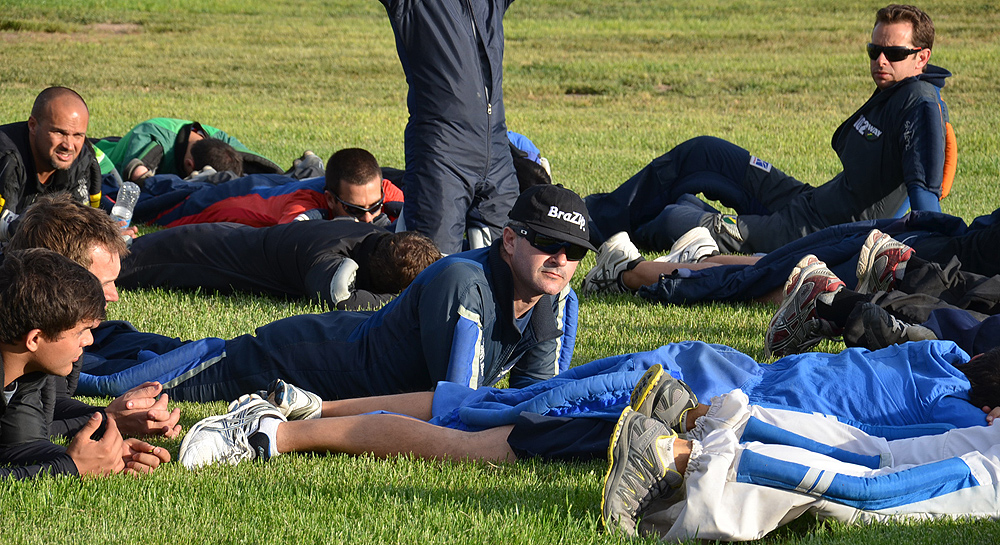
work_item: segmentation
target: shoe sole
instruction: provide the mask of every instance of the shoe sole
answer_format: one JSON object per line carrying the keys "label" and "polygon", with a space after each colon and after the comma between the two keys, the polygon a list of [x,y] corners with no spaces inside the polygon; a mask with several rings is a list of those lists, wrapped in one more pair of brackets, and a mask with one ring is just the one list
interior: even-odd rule
{"label": "shoe sole", "polygon": [[856,272],[858,279],[858,283],[855,291],[862,294],[868,294],[883,290],[885,286],[878,279],[873,277],[872,273],[875,267],[873,256],[877,255],[880,248],[884,246],[883,241],[888,237],[879,231],[873,230],[867,237],[859,253],[858,268]]}
{"label": "shoe sole", "polygon": [[650,407],[646,407],[650,412],[643,411],[643,405],[651,392],[659,382],[664,373],[662,365],[657,364],[645,372],[636,385],[630,397],[630,405],[631,409],[648,417],[652,416]]}
{"label": "shoe sole", "polygon": [[[769,324],[765,334],[765,357],[770,358],[775,356],[775,349],[784,349],[785,346],[772,348],[771,343],[768,338],[770,333],[774,327],[776,319],[783,314],[786,309],[791,305],[795,304],[796,298],[792,296],[800,289],[803,282],[807,275],[805,274],[808,268],[814,264],[823,263],[814,256],[808,255],[801,260],[793,269],[783,291],[784,295],[782,303]],[[794,285],[790,292],[788,288],[792,282],[794,278]],[[788,355],[784,352],[781,356]],[[811,256],[815,261],[810,260]],[[803,263],[807,263],[806,265],[802,266]]]}
{"label": "shoe sole", "polygon": [[627,406],[618,421],[612,434],[612,438],[609,444],[607,457],[609,465],[604,480],[604,490],[601,500],[601,508],[602,518],[607,532],[614,532],[619,529],[624,530],[619,526],[611,527],[618,521],[609,521],[606,508],[612,484],[620,482],[627,463],[615,464],[616,459],[615,452],[620,444],[624,450],[624,458],[627,462],[628,449],[627,440],[622,440],[623,432],[631,418],[628,414],[636,412]]}

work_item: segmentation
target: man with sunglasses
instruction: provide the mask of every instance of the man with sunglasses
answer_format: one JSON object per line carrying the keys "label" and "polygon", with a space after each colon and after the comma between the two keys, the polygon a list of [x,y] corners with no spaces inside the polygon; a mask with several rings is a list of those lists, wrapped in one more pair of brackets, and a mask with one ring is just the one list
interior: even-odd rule
{"label": "man with sunglasses", "polygon": [[330,219],[346,218],[387,228],[391,222],[389,216],[383,212],[386,204],[387,189],[390,193],[392,203],[402,201],[402,193],[384,177],[375,157],[367,151],[359,148],[347,148],[335,152],[329,160],[326,173],[325,196],[328,206]]}
{"label": "man with sunglasses", "polygon": [[[586,199],[602,241],[623,230],[641,247],[664,251],[691,229],[706,226],[722,252],[764,253],[828,226],[862,220],[892,217],[907,209],[940,211],[939,200],[947,191],[946,170],[954,175],[951,163],[945,164],[949,112],[939,93],[949,72],[929,64],[934,35],[933,23],[924,11],[912,6],[891,5],[878,11],[868,50],[872,78],[877,88],[867,102],[835,131],[832,144],[844,167],[842,172],[818,188],[800,182],[738,146],[714,137],[699,137],[683,143],[653,162],[612,193],[591,195]],[[615,248],[606,249],[621,256],[604,258],[610,263],[593,289],[615,286],[613,275],[619,273],[626,256]],[[694,197],[700,193],[736,210],[738,215],[724,215]]]}
{"label": "man with sunglasses", "polygon": [[142,362],[108,362],[109,372],[81,376],[80,392],[105,395],[158,376],[172,399],[194,401],[230,400],[265,388],[280,377],[329,399],[335,399],[431,390],[441,380],[474,387],[493,384],[508,374],[510,387],[518,388],[549,378],[569,367],[575,341],[577,298],[568,285],[580,259],[591,249],[589,216],[581,198],[570,190],[554,185],[539,185],[522,192],[509,214],[509,223],[490,247],[448,256],[425,268],[402,294],[376,312],[335,312],[294,316],[259,327],[253,335],[245,335],[226,341],[211,339],[199,341],[206,351],[187,361],[179,342],[163,353],[147,343]]}

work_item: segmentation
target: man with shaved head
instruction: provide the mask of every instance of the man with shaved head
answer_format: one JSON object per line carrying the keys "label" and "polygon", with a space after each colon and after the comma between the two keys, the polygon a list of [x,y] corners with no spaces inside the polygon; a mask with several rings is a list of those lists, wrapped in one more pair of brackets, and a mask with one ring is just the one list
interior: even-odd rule
{"label": "man with shaved head", "polygon": [[51,87],[41,92],[36,98],[28,120],[0,126],[0,240],[7,240],[12,236],[16,217],[41,195],[62,192],[69,192],[75,201],[97,207],[101,197],[101,172],[94,150],[86,138],[90,110],[83,99],[77,92],[65,87]]}

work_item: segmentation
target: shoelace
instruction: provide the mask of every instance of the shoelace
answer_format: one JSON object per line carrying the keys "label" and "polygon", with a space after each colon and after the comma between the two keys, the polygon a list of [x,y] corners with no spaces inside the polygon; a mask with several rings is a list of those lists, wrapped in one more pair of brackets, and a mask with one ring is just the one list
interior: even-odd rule
{"label": "shoelace", "polygon": [[[646,455],[650,450],[655,458],[655,443],[663,434],[653,427],[643,430],[638,442],[646,444],[643,448],[639,449],[631,445],[628,455],[628,459],[639,459],[642,463],[640,467],[642,471],[626,472],[623,476],[623,482],[628,490],[635,491],[645,488],[646,492],[641,498],[634,494],[624,494],[623,499],[633,517],[644,507],[668,488],[672,488],[664,473],[670,471],[660,472],[660,466],[657,459],[651,459]],[[651,440],[647,440],[647,434],[654,434]],[[635,503],[634,510],[630,504]]]}
{"label": "shoelace", "polygon": [[235,464],[248,459],[256,458],[256,453],[249,443],[249,434],[247,428],[250,423],[260,417],[260,413],[267,412],[268,407],[256,404],[241,409],[226,420],[219,431],[225,440],[235,447],[223,453],[220,460],[231,464]]}

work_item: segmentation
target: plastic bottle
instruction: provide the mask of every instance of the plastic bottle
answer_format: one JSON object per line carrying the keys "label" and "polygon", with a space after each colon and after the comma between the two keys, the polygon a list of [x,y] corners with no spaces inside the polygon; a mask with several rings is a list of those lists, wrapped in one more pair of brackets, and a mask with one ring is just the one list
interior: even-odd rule
{"label": "plastic bottle", "polygon": [[111,217],[123,230],[129,227],[133,214],[134,208],[138,200],[141,191],[138,185],[132,182],[124,182],[118,192],[116,202],[111,211]]}

